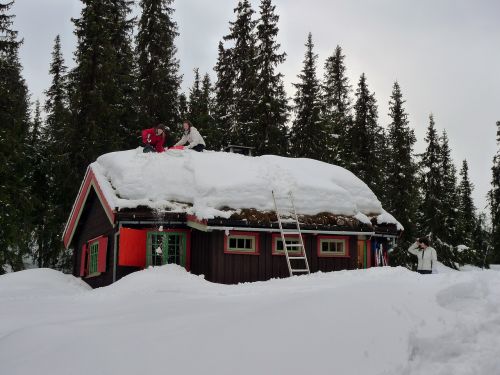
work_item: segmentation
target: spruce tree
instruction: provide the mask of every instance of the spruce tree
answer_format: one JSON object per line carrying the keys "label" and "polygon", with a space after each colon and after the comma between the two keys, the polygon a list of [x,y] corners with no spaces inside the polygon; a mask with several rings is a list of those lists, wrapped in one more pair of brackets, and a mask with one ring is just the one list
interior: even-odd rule
{"label": "spruce tree", "polygon": [[33,263],[41,267],[44,265],[43,260],[43,255],[45,251],[44,244],[44,240],[47,233],[45,224],[49,213],[47,209],[49,203],[47,199],[47,191],[50,195],[50,190],[46,189],[48,181],[47,161],[46,157],[51,158],[45,151],[47,146],[46,140],[42,133],[43,132],[40,105],[38,99],[35,104],[34,113],[29,139],[29,159],[33,166],[30,175],[30,195],[33,207],[32,214],[30,217],[30,226],[32,237],[30,242],[31,256]]}
{"label": "spruce tree", "polygon": [[438,137],[435,127],[434,119],[431,114],[426,140],[428,144],[421,163],[422,177],[421,183],[422,195],[422,202],[420,212],[421,216],[419,221],[421,234],[430,237],[437,251],[439,261],[452,268],[456,268],[460,260],[455,248],[458,244],[458,228],[459,222],[458,207],[459,203],[457,187],[456,170],[451,159],[447,135],[444,131],[442,137]]}
{"label": "spruce tree", "polygon": [[351,171],[368,185],[382,201],[384,167],[383,156],[385,141],[384,131],[378,124],[378,111],[375,97],[373,93],[370,93],[364,72],[360,78],[356,92],[356,101],[354,105],[354,121],[348,132],[346,143],[349,148],[349,162],[348,166]]}
{"label": "spruce tree", "polygon": [[66,193],[72,190],[75,184],[71,178],[72,174],[67,172],[71,170],[70,156],[72,152],[73,146],[68,140],[68,134],[71,134],[71,128],[68,97],[68,80],[67,71],[61,51],[60,37],[56,36],[49,71],[52,78],[51,86],[45,91],[46,99],[44,108],[46,115],[45,126],[40,143],[43,151],[41,160],[48,177],[46,182],[47,190],[44,194],[43,216],[39,222],[42,226],[37,237],[39,250],[38,259],[38,266],[60,267],[59,261],[63,253],[61,236],[67,216],[71,209],[75,197]]}
{"label": "spruce tree", "polygon": [[[46,99],[44,108],[46,115],[47,135],[49,138],[50,143],[54,143],[60,149],[66,138],[66,134],[69,130],[68,87],[67,67],[65,65],[61,49],[60,35],[56,35],[52,55],[52,60],[49,68],[49,72],[52,77],[51,86],[45,91]],[[64,151],[69,152],[67,144]]]}
{"label": "spruce tree", "polygon": [[237,20],[230,22],[230,32],[223,39],[234,45],[230,50],[230,67],[233,71],[234,85],[234,122],[229,130],[229,134],[230,142],[241,145],[251,146],[255,146],[257,142],[255,113],[257,112],[257,106],[258,100],[256,92],[257,80],[257,64],[256,60],[257,54],[255,29],[256,22],[253,18],[254,11],[251,6],[248,0],[239,1],[237,6],[234,10]]}
{"label": "spruce tree", "polygon": [[262,0],[260,6],[260,16],[257,27],[257,37],[258,41],[257,54],[257,67],[258,75],[256,91],[257,103],[257,111],[254,115],[256,119],[255,139],[254,143],[256,155],[269,154],[285,155],[287,151],[287,130],[286,125],[288,118],[288,103],[283,81],[283,75],[275,69],[285,61],[286,53],[279,53],[280,46],[277,42],[279,16],[275,12],[275,7],[270,0]]}
{"label": "spruce tree", "polygon": [[64,252],[62,246],[61,236],[68,211],[63,211],[64,198],[61,179],[56,180],[67,168],[57,172],[55,168],[65,168],[65,166],[58,162],[61,152],[57,150],[61,145],[54,144],[53,140],[46,124],[41,120],[40,105],[37,100],[35,107],[29,146],[30,150],[29,159],[33,166],[30,175],[31,190],[30,195],[33,208],[29,223],[31,231],[30,246],[31,260],[35,266],[55,268],[67,271],[68,267],[63,267],[62,261]]}
{"label": "spruce tree", "polygon": [[441,180],[441,200],[440,205],[442,220],[440,227],[435,232],[438,237],[443,241],[454,246],[459,245],[459,198],[457,186],[456,168],[451,158],[448,137],[444,130],[440,140],[440,166],[442,179]]}
{"label": "spruce tree", "polygon": [[387,161],[385,191],[385,208],[396,217],[399,222],[404,226],[404,230],[402,240],[405,246],[414,240],[416,236],[416,213],[418,206],[418,195],[416,175],[417,167],[413,157],[413,150],[416,139],[413,129],[410,128],[406,111],[405,113],[403,96],[398,82],[395,81],[389,105],[389,115],[391,122],[388,127],[387,148]]}
{"label": "spruce tree", "polygon": [[473,184],[470,182],[468,172],[468,165],[466,160],[463,160],[462,167],[460,171],[460,175],[461,179],[458,187],[459,201],[459,232],[457,237],[459,243],[469,247],[473,246],[472,239],[476,224],[476,210],[472,198]]}
{"label": "spruce tree", "polygon": [[490,233],[489,229],[487,225],[487,220],[486,215],[483,211],[477,215],[472,235],[472,242],[471,247],[476,250],[479,258],[479,263],[476,265],[483,267],[487,266],[488,268],[492,253],[488,256],[489,251],[491,248]]}
{"label": "spruce tree", "polygon": [[29,141],[30,145],[35,146],[40,139],[41,138],[42,124],[40,104],[40,101],[37,99],[35,103],[34,116],[32,123],[32,125],[29,137]]}
{"label": "spruce tree", "polygon": [[178,102],[179,100],[179,117],[182,119],[188,118],[187,117],[189,113],[188,110],[188,100],[185,94],[186,93],[181,93],[180,92]]}
{"label": "spruce tree", "polygon": [[205,74],[203,78],[201,86],[200,107],[201,110],[200,117],[198,121],[198,125],[201,130],[207,144],[210,149],[212,148],[212,141],[216,136],[216,127],[213,116],[214,103],[212,83],[208,74]]}
{"label": "spruce tree", "polygon": [[492,187],[488,195],[491,215],[492,230],[491,243],[492,249],[491,258],[493,263],[500,263],[500,120],[496,122],[497,129],[497,142],[498,150],[493,159],[492,174]]}
{"label": "spruce tree", "polygon": [[65,220],[73,202],[74,197],[68,196],[67,192],[74,183],[68,173],[71,167],[69,160],[73,152],[73,147],[68,136],[72,133],[71,118],[69,109],[68,78],[67,68],[65,65],[61,50],[60,38],[58,35],[55,40],[49,72],[52,77],[52,81],[50,87],[45,91],[46,101],[44,107],[46,115],[44,136],[47,146],[45,151],[50,156],[49,174],[51,178],[51,183],[50,190],[53,195],[52,202],[57,209],[56,220],[61,222]]}
{"label": "spruce tree", "polygon": [[208,147],[212,148],[212,133],[214,126],[214,122],[211,113],[213,105],[212,101],[212,89],[209,75],[205,74],[201,82],[198,69],[195,69],[195,76],[192,88],[190,89],[189,106],[189,119],[198,130],[203,137],[204,137]]}
{"label": "spruce tree", "polygon": [[138,62],[138,71],[140,124],[144,127],[149,126],[156,122],[162,122],[173,128],[177,128],[182,116],[179,104],[179,90],[181,82],[181,77],[179,73],[179,62],[176,56],[177,50],[174,39],[178,36],[177,25],[173,20],[174,9],[172,7],[173,0],[140,0],[140,6],[143,11],[139,21],[136,42],[137,46],[136,51]]}
{"label": "spruce tree", "polygon": [[322,88],[322,119],[325,125],[327,136],[325,140],[327,153],[326,161],[346,167],[349,151],[346,147],[346,138],[349,127],[352,122],[350,93],[351,89],[346,73],[346,69],[344,61],[345,57],[340,46],[337,46],[332,56],[328,57],[325,63],[325,70]]}
{"label": "spruce tree", "polygon": [[194,77],[194,81],[189,93],[188,114],[190,121],[199,127],[198,123],[200,118],[203,111],[201,101],[201,90],[199,70],[197,67],[194,71],[195,75]]}
{"label": "spruce tree", "polygon": [[422,235],[431,236],[441,229],[443,218],[443,214],[440,209],[442,194],[441,182],[440,147],[439,138],[436,129],[433,115],[429,115],[429,124],[425,140],[427,144],[426,149],[422,156],[420,167],[422,172],[420,184],[422,198],[419,221],[419,230]]}
{"label": "spruce tree", "polygon": [[373,185],[373,190],[377,195],[377,196],[384,206],[386,206],[388,200],[386,187],[388,183],[387,176],[387,170],[389,162],[387,155],[388,142],[386,129],[378,125],[373,129],[375,130],[374,135],[374,159],[372,164],[372,168],[376,168],[377,173],[373,175],[374,181]]}
{"label": "spruce tree", "polygon": [[303,157],[323,160],[325,155],[324,148],[325,133],[320,118],[320,87],[316,72],[316,64],[317,56],[313,51],[312,33],[309,33],[307,38],[305,57],[301,74],[297,75],[301,82],[294,84],[296,91],[294,99],[294,108],[295,116],[290,133],[290,152],[293,157]]}
{"label": "spruce tree", "polygon": [[[132,0],[82,0],[84,4],[80,18],[73,20],[78,43],[75,55],[76,66],[71,73],[70,102],[73,116],[70,132],[70,141],[73,146],[74,170],[75,180],[81,179],[89,163],[95,160],[101,154],[137,145],[138,127],[135,110],[135,95],[134,64],[131,46],[131,36],[133,20],[127,18],[131,10]],[[69,193],[73,197],[76,193],[76,187]]]}
{"label": "spruce tree", "polygon": [[22,40],[18,40],[16,31],[12,29],[14,15],[8,13],[14,2],[0,2],[0,182],[0,274],[5,272],[7,268],[18,270],[23,269],[23,257],[28,251],[28,244],[30,233],[30,228],[26,226],[33,208],[30,201],[29,180],[31,172],[28,158],[29,148],[29,112],[28,91],[21,73],[22,68],[20,63],[18,54]]}
{"label": "spruce tree", "polygon": [[17,40],[17,31],[11,29],[13,22],[14,15],[7,13],[10,9],[14,3],[14,0],[0,3],[0,35],[2,36],[0,39],[0,50],[3,54],[16,53],[18,49],[22,42]]}
{"label": "spruce tree", "polygon": [[233,139],[230,135],[236,127],[235,100],[235,88],[234,84],[235,78],[235,72],[232,68],[231,60],[232,50],[225,49],[221,41],[218,46],[218,57],[216,65],[214,68],[217,76],[214,89],[215,94],[214,115],[216,127],[212,131],[213,136],[211,146],[215,150],[220,150],[229,145]]}
{"label": "spruce tree", "polygon": [[202,127],[207,134],[207,138],[209,135],[212,131],[214,126],[214,120],[212,115],[214,106],[213,89],[210,77],[208,73],[206,73],[203,78],[202,82],[201,93],[201,105],[203,116],[201,123],[203,123]]}

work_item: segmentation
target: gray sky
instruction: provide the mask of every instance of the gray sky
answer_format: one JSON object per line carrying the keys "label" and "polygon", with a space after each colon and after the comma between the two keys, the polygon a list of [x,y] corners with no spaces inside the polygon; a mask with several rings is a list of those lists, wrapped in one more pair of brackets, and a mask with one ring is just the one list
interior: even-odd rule
{"label": "gray sky", "polygon": [[[496,150],[495,135],[495,123],[500,117],[500,1],[494,0],[305,0],[274,0],[280,19],[279,40],[288,60],[281,66],[289,96],[293,96],[294,90],[292,85],[301,69],[304,56],[307,33],[312,32],[315,50],[318,55],[318,75],[322,78],[324,61],[333,51],[337,43],[341,45],[346,55],[347,72],[354,89],[362,72],[366,73],[369,86],[378,99],[380,124],[385,127],[388,122],[388,103],[394,81],[398,80],[401,85],[411,126],[415,129],[418,140],[415,151],[422,152],[425,147],[424,138],[430,112],[434,114],[438,131],[447,130],[455,163],[459,169],[463,159],[468,159],[471,179],[475,186],[474,197],[477,208],[483,209],[486,204],[486,194],[490,187],[492,159]],[[71,66],[76,43],[70,18],[79,16],[82,4],[77,0],[17,0],[12,12],[16,14],[15,27],[25,42],[20,51],[25,75],[33,100],[43,99],[43,92],[50,84],[48,70],[54,37],[60,33],[67,66]],[[208,72],[214,78],[213,67],[216,63],[218,42],[228,31],[228,22],[234,20],[233,10],[238,0],[178,0],[173,4],[180,34],[177,41],[184,91],[192,84],[194,67],[199,67],[202,74]],[[253,8],[258,11],[259,0],[252,0]]]}

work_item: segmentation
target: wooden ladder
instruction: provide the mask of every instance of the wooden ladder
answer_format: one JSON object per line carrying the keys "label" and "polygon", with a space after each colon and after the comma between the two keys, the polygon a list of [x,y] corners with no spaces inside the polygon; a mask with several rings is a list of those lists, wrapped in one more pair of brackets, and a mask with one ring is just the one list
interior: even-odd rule
{"label": "wooden ladder", "polygon": [[[299,222],[295,206],[293,194],[290,191],[287,195],[283,196],[276,195],[274,191],[272,191],[273,200],[278,221],[282,241],[290,276],[298,274],[310,274],[310,270],[304,244]],[[298,236],[300,243],[292,244],[286,242],[286,235],[291,235]],[[300,256],[290,256],[289,251],[290,248],[297,249],[298,247],[301,251]],[[284,218],[286,223],[290,223],[295,225],[295,228],[289,229],[284,229],[283,224]],[[278,205],[278,201],[280,203],[286,199],[286,202]],[[298,266],[297,263],[302,263],[302,266]],[[295,265],[292,267],[292,262]]]}

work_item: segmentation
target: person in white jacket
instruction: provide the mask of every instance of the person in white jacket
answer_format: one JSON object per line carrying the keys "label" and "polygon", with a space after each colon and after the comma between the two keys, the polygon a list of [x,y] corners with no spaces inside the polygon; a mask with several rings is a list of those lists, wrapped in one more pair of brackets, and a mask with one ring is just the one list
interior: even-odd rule
{"label": "person in white jacket", "polygon": [[204,150],[206,146],[205,142],[203,138],[196,128],[193,126],[189,120],[184,120],[183,124],[184,132],[182,138],[174,146],[182,146],[189,142],[188,148],[200,152]]}
{"label": "person in white jacket", "polygon": [[421,274],[431,274],[433,269],[437,264],[437,254],[435,249],[430,246],[430,240],[426,237],[421,237],[413,244],[408,248],[408,252],[418,257],[418,264],[417,271]]}

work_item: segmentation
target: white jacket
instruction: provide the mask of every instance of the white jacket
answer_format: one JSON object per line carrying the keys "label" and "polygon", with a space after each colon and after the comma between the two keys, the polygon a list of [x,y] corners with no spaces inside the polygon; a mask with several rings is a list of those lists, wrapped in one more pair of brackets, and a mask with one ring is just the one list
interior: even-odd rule
{"label": "white jacket", "polygon": [[189,133],[184,132],[184,134],[180,140],[175,144],[175,146],[179,146],[184,145],[189,141],[189,145],[186,147],[188,148],[192,148],[197,145],[201,144],[205,146],[205,142],[203,138],[196,128],[195,127],[191,127]]}
{"label": "white jacket", "polygon": [[408,252],[418,257],[418,265],[417,270],[423,270],[432,271],[432,268],[437,265],[437,254],[435,249],[431,247],[427,247],[426,249],[419,249],[417,244],[415,243],[408,248]]}

